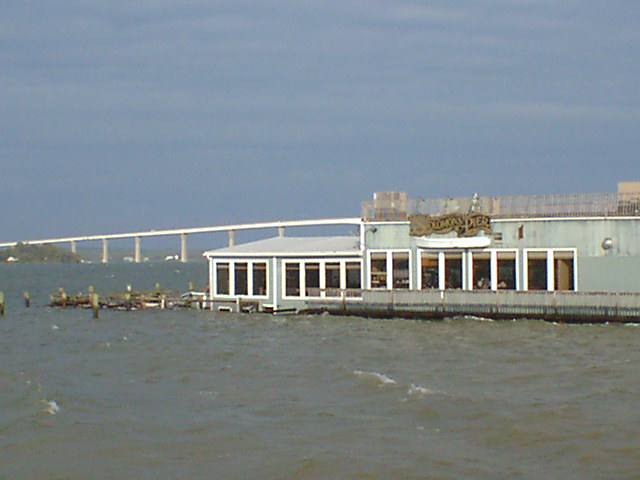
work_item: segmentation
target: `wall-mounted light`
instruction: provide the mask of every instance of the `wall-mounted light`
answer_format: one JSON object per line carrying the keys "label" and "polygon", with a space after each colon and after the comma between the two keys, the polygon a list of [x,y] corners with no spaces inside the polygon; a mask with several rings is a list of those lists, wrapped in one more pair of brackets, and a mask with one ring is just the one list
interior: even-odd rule
{"label": "wall-mounted light", "polygon": [[601,244],[602,249],[606,251],[610,250],[613,246],[614,241],[613,240],[612,238],[608,237],[604,239]]}

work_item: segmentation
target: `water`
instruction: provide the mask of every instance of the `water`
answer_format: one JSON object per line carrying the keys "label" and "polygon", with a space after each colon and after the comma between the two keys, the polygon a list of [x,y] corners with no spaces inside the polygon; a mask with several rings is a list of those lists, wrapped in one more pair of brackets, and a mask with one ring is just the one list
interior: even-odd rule
{"label": "water", "polygon": [[[157,281],[164,287],[185,290],[189,282],[205,284],[205,264],[118,265],[0,266],[0,287],[7,299],[7,315],[0,319],[0,478],[41,478],[65,480],[127,478],[145,479],[224,478],[261,479],[531,479],[640,478],[640,410],[638,406],[640,379],[640,327],[620,325],[557,325],[537,321],[497,322],[462,319],[432,322],[331,317],[246,315],[183,310],[126,312],[102,311],[96,321],[88,310],[57,310],[46,307],[47,295],[63,285],[69,292],[84,291],[90,283],[100,292],[122,290],[129,282],[136,289],[152,288]],[[29,290],[34,304],[29,310],[21,303],[23,290]]]}

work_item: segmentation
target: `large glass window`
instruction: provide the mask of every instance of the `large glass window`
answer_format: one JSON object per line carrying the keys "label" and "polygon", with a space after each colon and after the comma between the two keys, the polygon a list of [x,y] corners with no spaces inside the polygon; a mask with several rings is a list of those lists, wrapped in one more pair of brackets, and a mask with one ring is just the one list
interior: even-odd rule
{"label": "large glass window", "polygon": [[477,253],[473,253],[472,264],[473,262],[473,289],[491,289],[491,256],[489,252],[479,252]]}
{"label": "large glass window", "polygon": [[528,290],[547,290],[547,252],[527,252],[527,270]]}
{"label": "large glass window", "polygon": [[305,280],[306,296],[320,296],[320,289],[319,291],[320,284],[320,263],[305,263]]}
{"label": "large glass window", "polygon": [[230,291],[229,288],[229,263],[218,263],[216,266],[216,293],[220,295],[228,295]]}
{"label": "large glass window", "polygon": [[325,280],[326,296],[338,296],[340,293],[340,263],[336,262],[330,262],[325,264]]}
{"label": "large glass window", "polygon": [[346,262],[346,281],[347,283],[346,288],[353,289],[361,289],[361,262]]}
{"label": "large glass window", "polygon": [[556,251],[554,254],[554,284],[556,290],[574,290],[574,254],[570,251]]}
{"label": "large glass window", "polygon": [[462,253],[445,253],[445,288],[450,289],[462,289],[462,284],[463,273],[462,270]]}
{"label": "large glass window", "polygon": [[370,274],[371,288],[387,288],[387,256],[386,252],[376,252],[371,254],[371,269]]}
{"label": "large glass window", "polygon": [[285,263],[285,292],[286,296],[300,296],[300,263]]}
{"label": "large glass window", "polygon": [[422,289],[439,289],[439,263],[438,259],[439,257],[437,253],[421,252],[421,283]]}
{"label": "large glass window", "polygon": [[248,267],[247,263],[235,262],[234,273],[235,277],[234,294],[237,295],[248,295]]}
{"label": "large glass window", "polygon": [[257,262],[253,264],[252,272],[253,270],[253,279],[252,292],[254,296],[267,296],[267,267],[266,263],[262,262]]}
{"label": "large glass window", "polygon": [[408,289],[410,284],[409,277],[409,252],[393,252],[392,257],[393,289]]}
{"label": "large glass window", "polygon": [[498,275],[497,284],[497,289],[516,289],[516,252],[505,252],[497,251],[497,271]]}

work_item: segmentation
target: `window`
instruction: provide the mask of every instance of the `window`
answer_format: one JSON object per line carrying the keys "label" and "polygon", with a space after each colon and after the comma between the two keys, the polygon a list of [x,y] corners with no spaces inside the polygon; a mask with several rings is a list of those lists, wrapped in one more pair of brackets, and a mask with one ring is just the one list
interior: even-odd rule
{"label": "window", "polygon": [[346,279],[347,283],[346,288],[353,289],[361,289],[361,266],[360,262],[346,262]]}
{"label": "window", "polygon": [[500,289],[509,289],[516,290],[516,252],[505,252],[497,251],[497,288]]}
{"label": "window", "polygon": [[218,263],[216,266],[216,293],[220,295],[228,295],[230,291],[229,288],[229,263]]}
{"label": "window", "polygon": [[473,266],[473,289],[491,289],[491,254],[488,252],[479,252],[477,253],[473,253],[473,258],[472,262]]}
{"label": "window", "polygon": [[574,255],[572,251],[555,251],[553,255],[554,261],[554,285],[556,290],[574,290]]}
{"label": "window", "polygon": [[445,253],[445,288],[450,289],[462,289],[462,253]]}
{"label": "window", "polygon": [[300,288],[300,263],[285,263],[285,296],[300,296],[301,293]]}
{"label": "window", "polygon": [[257,262],[253,264],[253,279],[252,294],[255,296],[267,296],[267,267],[266,263],[262,262]]}
{"label": "window", "polygon": [[239,262],[235,264],[234,272],[235,276],[234,295],[248,295],[248,267],[247,263],[241,263]]}
{"label": "window", "polygon": [[392,255],[393,289],[409,289],[410,282],[409,277],[409,252],[393,252]]}
{"label": "window", "polygon": [[548,288],[547,271],[547,251],[538,252],[532,251],[527,253],[527,281],[528,283],[527,290],[545,290]]}
{"label": "window", "polygon": [[438,253],[421,252],[421,289],[439,289],[439,270]]}
{"label": "window", "polygon": [[320,296],[320,263],[305,263],[305,287],[307,296]]}
{"label": "window", "polygon": [[376,252],[371,254],[371,273],[370,271],[371,288],[387,288],[387,256],[386,252]]}
{"label": "window", "polygon": [[325,263],[325,280],[326,296],[338,296],[340,287],[340,263],[335,262]]}

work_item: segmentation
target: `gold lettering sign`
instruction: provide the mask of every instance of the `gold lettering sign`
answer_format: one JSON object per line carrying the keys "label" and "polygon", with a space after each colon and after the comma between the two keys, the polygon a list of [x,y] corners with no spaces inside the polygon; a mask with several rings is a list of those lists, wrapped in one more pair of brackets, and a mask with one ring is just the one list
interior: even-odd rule
{"label": "gold lettering sign", "polygon": [[457,214],[449,214],[436,217],[422,214],[409,215],[410,225],[410,235],[415,236],[426,236],[434,233],[445,234],[455,230],[458,236],[466,237],[473,236],[482,230],[486,233],[491,233],[490,217],[480,213],[472,213],[467,215]]}

